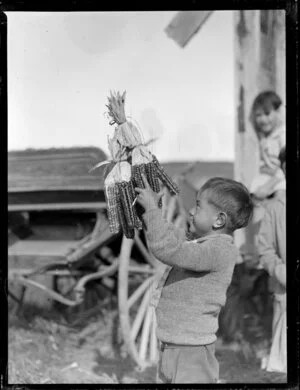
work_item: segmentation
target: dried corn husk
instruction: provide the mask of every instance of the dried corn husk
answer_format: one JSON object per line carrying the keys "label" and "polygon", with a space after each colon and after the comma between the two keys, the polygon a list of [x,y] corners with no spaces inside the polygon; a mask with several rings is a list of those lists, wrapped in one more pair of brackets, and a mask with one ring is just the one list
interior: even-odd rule
{"label": "dried corn husk", "polygon": [[125,113],[125,100],[126,90],[121,96],[119,92],[115,93],[111,92],[111,96],[108,99],[109,103],[107,106],[109,110],[108,114],[112,119],[111,124],[117,124],[112,139],[108,138],[109,149],[113,159],[116,160],[123,158],[126,152],[124,149],[128,148],[132,148],[142,143],[142,138],[140,133],[136,126],[132,122],[127,121]]}
{"label": "dried corn husk", "polygon": [[108,97],[108,101],[109,103],[107,106],[108,110],[109,110],[108,114],[110,115],[112,119],[110,123],[111,124],[118,123],[116,124],[121,124],[125,122],[126,121],[125,110],[125,101],[126,91],[124,91],[123,95],[119,95],[121,94],[119,92],[115,93],[110,92],[110,97]]}
{"label": "dried corn husk", "polygon": [[146,146],[142,145],[137,145],[132,151],[131,158],[132,156],[132,166],[136,165],[147,164],[153,161],[153,156]]}
{"label": "dried corn husk", "polygon": [[105,193],[107,201],[110,228],[113,233],[118,233],[121,229],[128,238],[134,238],[134,229],[142,229],[142,220],[141,216],[143,212],[142,207],[135,203],[135,192],[134,187],[145,187],[142,178],[142,174],[146,176],[152,190],[158,193],[160,189],[159,179],[173,194],[178,194],[178,189],[176,185],[169,177],[161,166],[156,158],[143,143],[141,134],[135,125],[126,119],[125,110],[125,99],[126,91],[122,94],[113,92],[108,99],[108,113],[111,118],[110,124],[117,124],[112,137],[108,137],[108,145],[114,166],[110,170],[105,179]]}
{"label": "dried corn husk", "polygon": [[135,125],[128,121],[127,121],[122,124],[118,125],[115,130],[113,137],[109,139],[110,151],[113,157],[118,153],[120,153],[122,148],[132,148],[142,143],[142,139],[140,133]]}

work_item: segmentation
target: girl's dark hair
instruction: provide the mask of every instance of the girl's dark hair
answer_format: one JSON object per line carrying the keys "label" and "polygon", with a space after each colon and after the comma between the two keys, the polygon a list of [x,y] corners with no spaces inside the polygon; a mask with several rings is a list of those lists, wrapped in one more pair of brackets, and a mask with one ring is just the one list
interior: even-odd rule
{"label": "girl's dark hair", "polygon": [[258,109],[261,108],[265,111],[264,112],[268,113],[272,110],[278,110],[281,105],[282,105],[282,101],[280,97],[273,91],[265,91],[261,93],[255,98],[255,99],[252,106],[252,112],[253,112]]}
{"label": "girl's dark hair", "polygon": [[253,213],[253,203],[248,189],[241,183],[231,179],[219,177],[210,178],[201,188],[200,193],[208,189],[208,196],[207,201],[219,210],[224,212],[228,215],[227,227],[231,232],[244,227],[248,224],[252,217]]}

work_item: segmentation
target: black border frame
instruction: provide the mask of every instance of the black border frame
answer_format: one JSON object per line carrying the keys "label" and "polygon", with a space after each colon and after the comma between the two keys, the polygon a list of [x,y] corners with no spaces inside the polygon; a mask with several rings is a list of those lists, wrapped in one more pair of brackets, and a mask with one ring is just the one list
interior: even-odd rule
{"label": "black border frame", "polygon": [[[112,7],[113,3],[101,4],[95,0],[66,0],[58,2],[43,1],[39,2],[21,0],[17,1],[0,1],[0,125],[2,139],[0,144],[3,148],[2,156],[7,156],[7,127],[8,123],[7,82],[7,19],[5,11],[37,11],[44,12],[79,11],[135,11],[186,10],[215,10],[286,9],[286,74],[287,130],[287,186],[287,277],[289,282],[287,288],[288,357],[288,384],[248,384],[192,385],[132,385],[95,385],[91,384],[83,385],[74,384],[62,385],[7,385],[7,362],[8,354],[7,347],[3,349],[3,344],[7,344],[7,318],[8,314],[6,293],[7,285],[7,253],[6,245],[1,245],[2,252],[0,274],[1,309],[0,334],[1,345],[0,352],[0,388],[25,389],[65,388],[78,389],[95,388],[93,389],[106,388],[188,388],[248,389],[255,388],[263,389],[278,388],[299,388],[300,355],[299,346],[300,333],[299,328],[299,252],[297,241],[300,232],[299,219],[299,205],[300,201],[299,186],[299,79],[299,65],[298,6],[296,0],[285,1],[281,0],[228,0],[220,1],[212,0],[208,1],[187,0],[181,5],[172,2],[152,0],[141,3],[127,1],[123,6]],[[3,158],[1,166],[7,173],[7,158]],[[6,202],[1,202],[4,217],[7,213]],[[3,237],[7,236],[2,223]],[[3,187],[7,189],[6,180]]]}

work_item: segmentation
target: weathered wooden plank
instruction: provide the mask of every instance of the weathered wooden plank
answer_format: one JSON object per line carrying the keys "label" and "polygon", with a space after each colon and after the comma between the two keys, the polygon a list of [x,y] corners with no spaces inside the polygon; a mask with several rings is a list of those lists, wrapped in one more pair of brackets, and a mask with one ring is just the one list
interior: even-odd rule
{"label": "weathered wooden plank", "polygon": [[95,203],[61,203],[47,204],[49,203],[41,204],[26,204],[8,205],[8,211],[12,212],[21,211],[31,211],[66,210],[78,210],[95,211],[101,209],[106,209],[106,202],[97,202]]}
{"label": "weathered wooden plank", "polygon": [[176,42],[179,46],[184,47],[190,40],[194,34],[196,34],[205,22],[212,12],[213,11],[182,11],[177,13],[165,30],[166,34]]}
{"label": "weathered wooden plank", "polygon": [[258,141],[253,127],[250,121],[250,114],[252,103],[260,89],[258,82],[258,77],[260,58],[259,46],[260,38],[260,11],[256,10],[240,10],[235,12],[234,16],[235,32],[235,92],[236,110],[237,114],[236,119],[235,154],[234,176],[236,180],[243,182],[248,187],[259,170],[259,154]]}
{"label": "weathered wooden plank", "polygon": [[[284,10],[274,10],[274,39],[276,43],[275,46],[275,70],[276,74],[275,83],[275,89],[284,102],[286,101],[286,25],[285,21],[286,11]],[[282,108],[285,109],[285,103]],[[283,109],[283,116],[285,113]]]}
{"label": "weathered wooden plank", "polygon": [[88,203],[105,202],[104,191],[86,191],[82,190],[78,191],[74,190],[75,191],[60,190],[62,191],[42,191],[8,192],[8,205],[27,204],[39,204],[46,203],[50,204],[57,203]]}
{"label": "weathered wooden plank", "polygon": [[79,191],[82,190],[104,190],[104,182],[103,178],[96,177],[82,176],[75,177],[53,176],[46,176],[42,177],[36,176],[12,175],[8,174],[8,192],[16,192],[45,191],[49,190],[53,191],[62,190],[66,191],[75,190]]}
{"label": "weathered wooden plank", "polygon": [[[259,149],[257,137],[250,121],[250,114],[252,103],[259,91],[258,77],[260,58],[260,11],[256,10],[239,10],[234,12],[234,23],[235,33],[234,38],[235,42],[235,95],[236,113],[235,150],[234,176],[236,180],[240,181],[248,187],[258,172],[259,166]],[[241,229],[235,232],[235,242],[238,248],[247,247],[250,251],[252,247],[247,229]]]}
{"label": "weathered wooden plank", "polygon": [[57,240],[53,241],[35,240],[19,240],[12,245],[8,249],[8,253],[9,257],[28,256],[49,257],[53,257],[53,261],[57,259],[65,258],[71,250],[73,250],[76,246],[76,241],[63,241]]}
{"label": "weathered wooden plank", "polygon": [[82,148],[71,148],[17,151],[8,153],[8,191],[23,187],[30,189],[61,189],[63,190],[85,188],[98,189],[103,189],[103,170],[100,169],[90,172],[91,168],[101,161],[106,160],[106,156],[101,149],[90,147],[84,147]]}
{"label": "weathered wooden plank", "polygon": [[262,10],[260,13],[261,26],[260,39],[260,67],[258,75],[258,83],[261,90],[266,90],[271,89],[277,92],[281,98],[285,101],[286,75],[285,34],[285,10]]}
{"label": "weathered wooden plank", "polygon": [[260,36],[260,70],[258,76],[259,77],[258,82],[261,90],[271,89],[277,92],[284,101],[285,99],[285,10],[262,10],[260,13],[260,29],[261,27]]}
{"label": "weathered wooden plank", "polygon": [[59,254],[55,257],[51,254],[50,256],[40,256],[40,254],[36,255],[30,254],[23,254],[17,253],[19,254],[8,254],[8,270],[13,269],[17,269],[21,268],[25,269],[29,269],[32,271],[38,268],[48,265],[52,265],[57,262],[62,265],[67,265],[67,259]]}

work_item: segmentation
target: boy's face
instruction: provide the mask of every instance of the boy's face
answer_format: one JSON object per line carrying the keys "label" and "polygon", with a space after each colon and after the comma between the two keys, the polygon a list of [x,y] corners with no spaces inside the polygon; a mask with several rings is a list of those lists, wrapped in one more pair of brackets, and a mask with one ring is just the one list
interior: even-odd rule
{"label": "boy's face", "polygon": [[207,190],[203,191],[204,192],[199,191],[196,198],[196,207],[190,210],[189,214],[190,218],[189,221],[190,225],[189,226],[189,230],[194,236],[199,237],[205,235],[213,230],[213,226],[216,221],[217,216],[217,212],[213,205],[208,202],[208,196],[209,194]]}
{"label": "boy's face", "polygon": [[276,127],[278,122],[278,113],[276,110],[272,109],[268,112],[266,112],[263,108],[259,108],[254,111],[254,119],[256,124],[260,130],[260,131],[266,135],[270,134]]}

